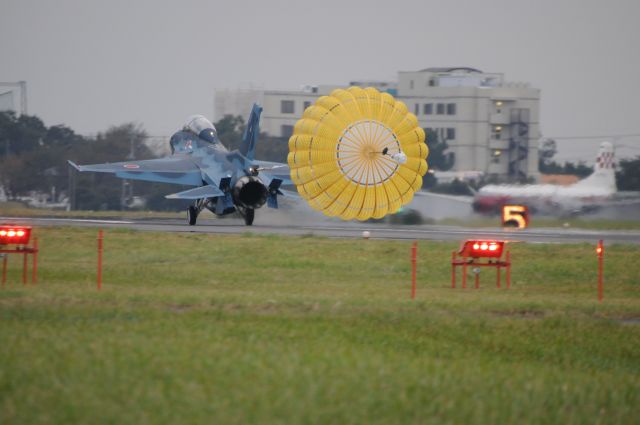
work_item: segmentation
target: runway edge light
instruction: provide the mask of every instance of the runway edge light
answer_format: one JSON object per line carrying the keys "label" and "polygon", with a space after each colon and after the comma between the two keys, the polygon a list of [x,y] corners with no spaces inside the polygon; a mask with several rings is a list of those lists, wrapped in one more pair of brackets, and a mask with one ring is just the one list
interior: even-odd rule
{"label": "runway edge light", "polygon": [[460,249],[459,254],[465,257],[480,258],[500,258],[502,255],[505,241],[487,240],[467,240],[462,245]]}
{"label": "runway edge light", "polygon": [[[479,267],[492,267],[496,269],[496,284],[497,288],[501,288],[501,269],[506,269],[506,287],[510,289],[511,263],[510,254],[507,249],[504,261],[502,258],[506,241],[490,240],[477,240],[473,239],[462,242],[461,246],[458,252],[452,250],[451,263],[451,287],[456,288],[456,267],[462,267],[462,288],[466,288],[467,274],[467,270],[470,266],[475,274],[475,288],[479,289]],[[485,257],[488,261],[480,261]]]}
{"label": "runway edge light", "polygon": [[27,245],[29,242],[31,234],[31,227],[25,226],[20,226],[0,225],[0,245]]}

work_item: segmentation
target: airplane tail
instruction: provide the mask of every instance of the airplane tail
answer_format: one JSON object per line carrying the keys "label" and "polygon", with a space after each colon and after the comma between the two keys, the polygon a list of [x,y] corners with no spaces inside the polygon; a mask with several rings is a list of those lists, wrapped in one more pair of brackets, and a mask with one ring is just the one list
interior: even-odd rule
{"label": "airplane tail", "polygon": [[615,176],[614,150],[613,145],[609,142],[602,142],[594,166],[594,172],[586,178],[575,184],[582,187],[587,187],[601,190],[609,193],[613,193],[617,191]]}
{"label": "airplane tail", "polygon": [[259,134],[259,124],[262,107],[255,103],[254,104],[249,117],[246,128],[244,132],[241,145],[239,150],[242,155],[250,160],[255,160],[255,152],[257,141]]}

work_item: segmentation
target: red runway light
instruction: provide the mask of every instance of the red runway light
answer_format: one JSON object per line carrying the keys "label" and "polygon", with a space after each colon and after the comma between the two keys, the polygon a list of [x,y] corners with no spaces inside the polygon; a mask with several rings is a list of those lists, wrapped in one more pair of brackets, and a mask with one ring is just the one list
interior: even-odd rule
{"label": "red runway light", "polygon": [[492,258],[498,258],[502,256],[504,245],[504,241],[488,241],[468,240],[463,243],[459,252],[463,256],[477,258],[481,258],[485,257]]}
{"label": "red runway light", "polygon": [[29,242],[31,231],[31,227],[7,226],[0,226],[0,245],[6,245],[10,244],[21,245],[27,245]]}

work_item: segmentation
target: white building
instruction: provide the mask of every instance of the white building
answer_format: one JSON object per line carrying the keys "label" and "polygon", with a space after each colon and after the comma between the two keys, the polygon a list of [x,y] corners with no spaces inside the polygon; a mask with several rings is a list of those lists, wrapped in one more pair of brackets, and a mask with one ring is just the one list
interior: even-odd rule
{"label": "white building", "polygon": [[[452,68],[429,68],[419,71],[399,72],[397,82],[355,81],[347,85],[372,86],[388,92],[404,102],[417,117],[422,127],[437,132],[441,140],[446,140],[455,159],[453,172],[478,172],[503,179],[514,178],[538,178],[539,101],[540,91],[524,83],[514,83],[506,82],[503,74],[483,72],[474,68],[456,67]],[[260,129],[273,136],[287,138],[306,107],[312,104],[319,96],[328,94],[338,86],[311,86],[296,90],[285,91],[267,90],[217,90],[215,94],[215,120],[220,119],[226,114],[247,116],[252,103],[256,101],[264,106]]]}
{"label": "white building", "polygon": [[502,74],[484,72],[470,68],[429,68],[415,72],[399,72],[398,99],[404,101],[425,129],[433,129],[446,141],[455,157],[454,171],[478,171],[504,178],[538,178],[539,109],[540,91],[531,87],[527,84],[506,82]]}

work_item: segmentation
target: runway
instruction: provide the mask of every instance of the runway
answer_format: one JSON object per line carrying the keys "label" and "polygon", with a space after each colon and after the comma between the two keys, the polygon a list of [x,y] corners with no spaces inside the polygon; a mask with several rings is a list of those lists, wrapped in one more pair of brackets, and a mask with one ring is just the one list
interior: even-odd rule
{"label": "runway", "polygon": [[277,218],[267,216],[256,220],[253,226],[245,226],[241,220],[236,218],[215,219],[199,218],[197,226],[189,226],[181,219],[134,219],[128,220],[106,219],[32,218],[0,217],[0,221],[4,223],[23,224],[35,226],[70,226],[93,227],[106,229],[123,228],[144,231],[215,234],[240,234],[302,236],[315,236],[333,238],[362,238],[365,230],[370,231],[370,239],[408,240],[461,241],[467,239],[495,239],[536,243],[596,243],[600,238],[607,244],[617,243],[640,244],[640,231],[590,230],[566,228],[538,228],[521,230],[494,228],[471,228],[455,226],[425,225],[418,226],[334,221],[327,219],[318,220]]}

